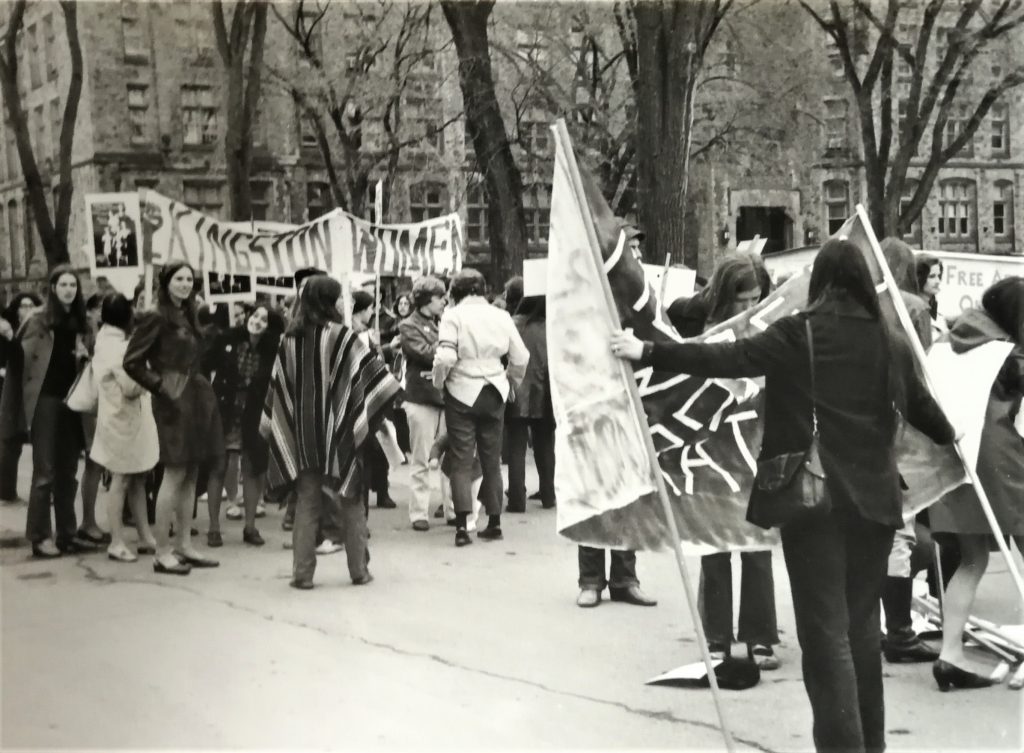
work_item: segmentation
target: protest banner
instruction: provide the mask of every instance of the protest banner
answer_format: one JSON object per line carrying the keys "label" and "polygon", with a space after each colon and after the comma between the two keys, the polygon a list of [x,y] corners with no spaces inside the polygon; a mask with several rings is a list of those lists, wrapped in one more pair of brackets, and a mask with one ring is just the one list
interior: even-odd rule
{"label": "protest banner", "polygon": [[[254,276],[254,283],[255,293],[290,296],[295,294],[294,276],[289,275],[281,276]],[[251,232],[256,235],[263,236],[294,232],[299,226],[284,223],[262,220],[253,220],[249,222],[240,222],[224,223],[228,228]]]}
{"label": "protest banner", "polygon": [[390,224],[375,224],[351,216],[354,270],[365,273],[417,277],[425,275],[451,275],[461,269],[463,256],[461,223],[456,213],[416,223]]}
{"label": "protest banner", "polygon": [[981,297],[985,290],[1000,279],[1010,276],[1024,276],[1024,256],[1007,256],[985,255],[925,250],[916,253],[936,257],[942,262],[943,270],[941,284],[936,298],[939,314],[949,320],[956,318],[964,311],[973,308],[980,308]]}

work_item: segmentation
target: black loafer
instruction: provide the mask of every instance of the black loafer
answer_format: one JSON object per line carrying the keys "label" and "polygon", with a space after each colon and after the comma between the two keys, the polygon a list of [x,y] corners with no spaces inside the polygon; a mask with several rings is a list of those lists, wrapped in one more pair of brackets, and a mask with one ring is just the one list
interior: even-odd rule
{"label": "black loafer", "polygon": [[219,567],[219,562],[215,560],[201,557],[196,557],[190,556],[182,552],[175,551],[174,556],[178,558],[181,562],[196,568],[214,568]]}
{"label": "black loafer", "polygon": [[503,539],[503,534],[500,527],[491,527],[489,526],[478,533],[478,538],[486,540],[499,540]]}
{"label": "black loafer", "polygon": [[99,546],[89,541],[81,539],[77,535],[71,538],[62,540],[57,540],[56,545],[61,552],[66,554],[89,553],[98,551]]}
{"label": "black loafer", "polygon": [[80,529],[75,533],[75,538],[87,542],[97,545],[103,545],[111,543],[111,535],[103,532],[96,536],[85,529]]}
{"label": "black loafer", "polygon": [[373,575],[367,571],[365,575],[359,577],[352,580],[353,585],[359,586],[368,584],[374,580]]}
{"label": "black loafer", "polygon": [[461,547],[472,544],[473,542],[467,531],[463,529],[457,529],[455,536],[455,547]]}
{"label": "black loafer", "polygon": [[639,606],[657,606],[657,601],[644,594],[637,585],[631,585],[627,587],[617,588],[609,588],[609,594],[612,601],[622,602]]}
{"label": "black loafer", "polygon": [[394,500],[389,497],[386,497],[382,499],[377,501],[376,506],[377,508],[386,509],[393,509],[397,508],[397,504]]}
{"label": "black loafer", "polygon": [[289,584],[290,587],[300,590],[309,590],[313,589],[314,585],[311,581],[302,581],[292,580]]}
{"label": "black loafer", "polygon": [[247,530],[243,528],[243,542],[250,545],[257,546],[262,546],[266,543],[257,529]]}
{"label": "black loafer", "polygon": [[154,572],[161,574],[188,575],[191,570],[191,566],[180,562],[174,565],[165,565],[158,560],[155,561],[153,566]]}

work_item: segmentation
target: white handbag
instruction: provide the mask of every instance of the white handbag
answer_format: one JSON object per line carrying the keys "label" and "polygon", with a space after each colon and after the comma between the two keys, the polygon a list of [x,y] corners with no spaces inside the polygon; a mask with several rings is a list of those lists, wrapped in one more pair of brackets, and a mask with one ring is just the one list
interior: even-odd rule
{"label": "white handbag", "polygon": [[88,414],[96,414],[98,407],[98,388],[96,384],[91,361],[87,361],[84,367],[79,373],[76,379],[64,401],[68,408],[76,412]]}

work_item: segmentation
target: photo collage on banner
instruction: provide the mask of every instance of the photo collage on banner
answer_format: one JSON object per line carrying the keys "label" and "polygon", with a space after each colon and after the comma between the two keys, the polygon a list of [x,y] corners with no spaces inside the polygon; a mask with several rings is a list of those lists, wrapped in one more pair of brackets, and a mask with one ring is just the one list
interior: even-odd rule
{"label": "photo collage on banner", "polygon": [[88,258],[91,276],[95,280],[105,280],[121,293],[131,297],[143,268],[142,245],[140,239],[141,217],[139,194],[132,192],[95,194],[86,195],[86,215],[88,226],[88,240],[84,249]]}

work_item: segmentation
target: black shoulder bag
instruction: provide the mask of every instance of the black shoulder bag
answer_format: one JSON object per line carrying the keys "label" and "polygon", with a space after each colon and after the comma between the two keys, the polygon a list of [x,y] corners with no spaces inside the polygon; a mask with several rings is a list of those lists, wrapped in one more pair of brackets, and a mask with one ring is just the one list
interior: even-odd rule
{"label": "black shoulder bag", "polygon": [[813,339],[810,321],[805,320],[810,363],[810,378],[812,421],[812,437],[807,451],[787,453],[759,460],[754,481],[754,490],[747,516],[748,521],[763,528],[782,526],[811,515],[820,515],[829,512],[831,507],[825,488],[825,475],[819,456],[819,434],[815,402],[815,375]]}

